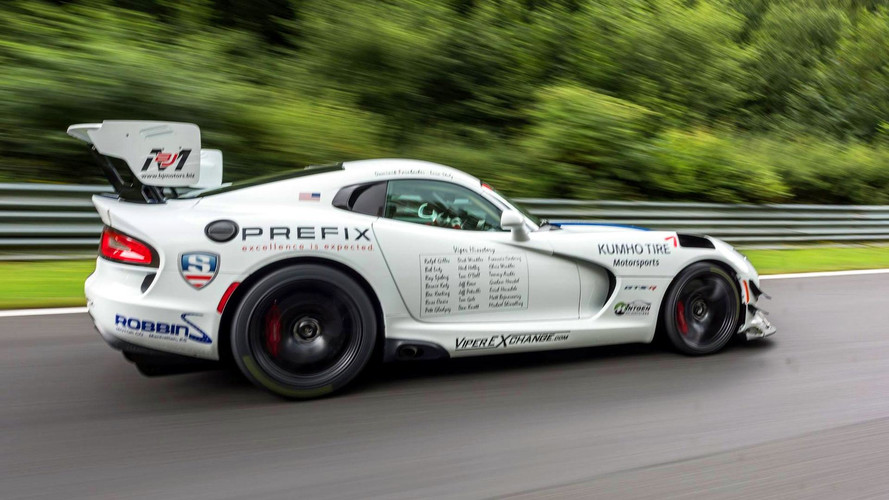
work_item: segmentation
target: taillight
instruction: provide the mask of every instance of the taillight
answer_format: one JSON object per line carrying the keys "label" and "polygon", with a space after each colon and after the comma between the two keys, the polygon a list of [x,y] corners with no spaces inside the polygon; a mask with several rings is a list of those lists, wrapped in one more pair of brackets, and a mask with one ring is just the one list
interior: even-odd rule
{"label": "taillight", "polygon": [[103,230],[100,247],[100,255],[104,258],[112,261],[129,264],[153,267],[158,267],[158,258],[154,249],[145,243],[118,231],[106,226]]}

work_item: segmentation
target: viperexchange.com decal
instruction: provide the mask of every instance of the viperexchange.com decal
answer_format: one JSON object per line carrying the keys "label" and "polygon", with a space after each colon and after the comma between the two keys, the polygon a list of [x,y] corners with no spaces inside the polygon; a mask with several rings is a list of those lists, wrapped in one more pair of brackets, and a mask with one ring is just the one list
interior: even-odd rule
{"label": "viperexchange.com decal", "polygon": [[526,334],[493,335],[488,337],[470,338],[456,338],[455,350],[459,351],[468,350],[480,350],[504,348],[512,347],[520,345],[537,344],[542,344],[567,341],[569,337],[568,332],[554,332],[550,333]]}

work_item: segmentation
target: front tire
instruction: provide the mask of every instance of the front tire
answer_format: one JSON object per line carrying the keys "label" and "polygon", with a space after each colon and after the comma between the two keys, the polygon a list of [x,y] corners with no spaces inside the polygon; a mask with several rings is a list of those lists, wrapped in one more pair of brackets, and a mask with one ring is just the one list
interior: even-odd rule
{"label": "front tire", "polygon": [[730,341],[736,332],[739,324],[740,296],[736,282],[719,266],[709,263],[697,263],[685,268],[675,279],[666,296],[661,314],[662,327],[674,348],[683,353],[690,355],[704,355],[718,352]]}
{"label": "front tire", "polygon": [[377,325],[375,310],[371,301],[360,285],[345,273],[322,265],[306,264],[281,269],[262,278],[246,293],[233,319],[231,345],[234,358],[239,368],[251,382],[275,394],[292,399],[308,399],[331,393],[346,386],[363,370],[371,358],[377,338]]}

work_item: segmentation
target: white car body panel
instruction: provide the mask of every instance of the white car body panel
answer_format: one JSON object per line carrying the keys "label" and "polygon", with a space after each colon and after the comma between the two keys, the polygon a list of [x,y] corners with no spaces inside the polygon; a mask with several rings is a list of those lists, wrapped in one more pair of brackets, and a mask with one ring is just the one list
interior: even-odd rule
{"label": "white car body panel", "polygon": [[[685,267],[699,261],[714,261],[732,270],[738,281],[743,305],[756,303],[749,286],[759,287],[758,275],[746,259],[723,242],[712,240],[714,248],[683,247],[677,233],[605,226],[565,226],[563,230],[540,230],[528,221],[529,241],[518,241],[507,231],[467,231],[422,225],[352,212],[332,206],[332,200],[344,186],[400,179],[422,179],[448,182],[464,186],[502,209],[512,209],[503,198],[484,188],[478,179],[451,168],[427,162],[383,159],[345,163],[341,169],[153,205],[124,202],[108,196],[94,196],[94,203],[105,224],[153,246],[159,257],[159,268],[140,267],[97,259],[97,268],[85,284],[90,313],[103,337],[150,350],[218,360],[222,322],[230,318],[230,308],[223,315],[216,309],[232,283],[244,283],[274,264],[325,261],[356,274],[370,288],[382,314],[384,338],[435,344],[453,357],[652,341],[662,300],[673,278]],[[218,255],[216,274],[201,289],[190,285],[180,263],[182,255],[196,252]],[[234,220],[240,231],[232,241],[212,242],[204,232],[209,223],[220,220]],[[759,327],[759,337],[775,332],[754,308],[748,308],[738,333]],[[442,281],[451,284],[447,294],[437,287]]]}

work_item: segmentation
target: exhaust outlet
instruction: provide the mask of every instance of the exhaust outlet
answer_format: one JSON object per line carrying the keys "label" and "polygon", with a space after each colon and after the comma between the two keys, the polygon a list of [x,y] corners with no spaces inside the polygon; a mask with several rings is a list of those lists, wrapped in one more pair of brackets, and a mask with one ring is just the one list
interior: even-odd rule
{"label": "exhaust outlet", "polygon": [[397,353],[398,357],[404,359],[412,359],[417,357],[422,354],[422,350],[416,346],[412,345],[406,345],[399,347]]}
{"label": "exhaust outlet", "polygon": [[403,339],[386,339],[383,349],[383,360],[387,362],[398,361],[430,360],[439,359],[445,359],[449,358],[449,354],[444,348],[437,344],[421,340]]}

